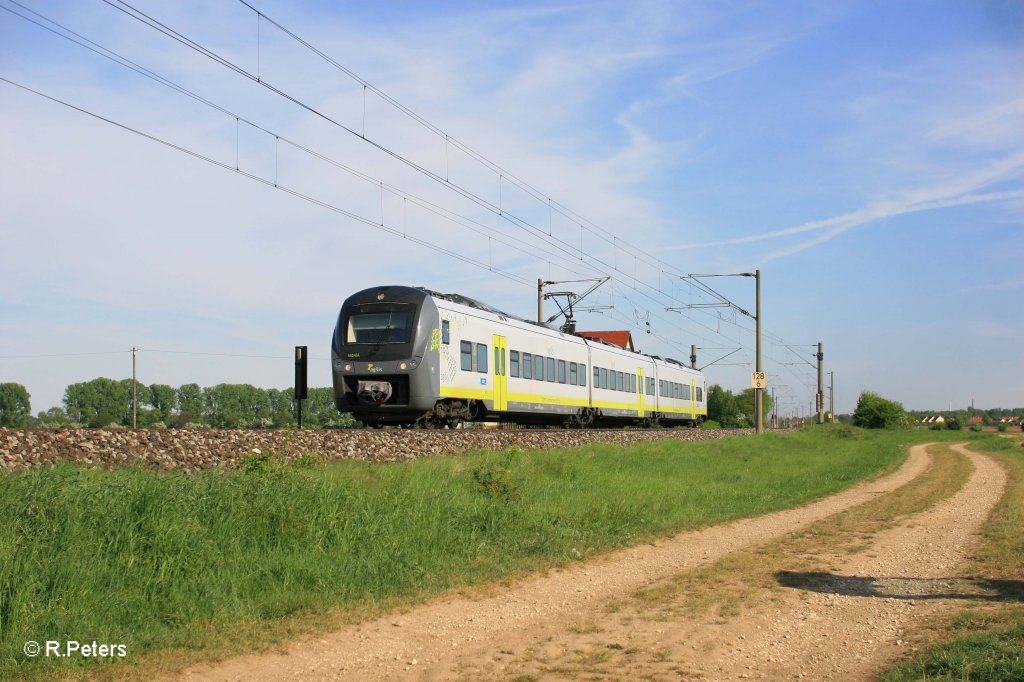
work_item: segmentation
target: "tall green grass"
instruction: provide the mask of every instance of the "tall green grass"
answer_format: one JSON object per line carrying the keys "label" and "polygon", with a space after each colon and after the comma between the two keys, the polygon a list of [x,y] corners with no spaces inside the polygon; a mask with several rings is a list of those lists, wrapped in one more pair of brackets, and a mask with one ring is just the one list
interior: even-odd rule
{"label": "tall green grass", "polygon": [[[136,468],[94,470],[66,464],[0,477],[0,680],[18,676],[91,674],[115,665],[120,673],[162,651],[181,650],[194,660],[273,638],[271,625],[296,616],[415,602],[446,589],[490,582],[683,530],[795,506],[898,464],[912,435],[817,429],[801,433],[694,443],[666,440],[628,448],[604,446],[542,452],[478,452],[455,458],[430,458],[386,465],[347,461],[324,463],[313,455],[288,465],[271,457],[252,458],[241,470],[159,474]],[[72,640],[127,644],[128,658],[105,662],[81,658],[25,657],[21,648],[27,640]]]}

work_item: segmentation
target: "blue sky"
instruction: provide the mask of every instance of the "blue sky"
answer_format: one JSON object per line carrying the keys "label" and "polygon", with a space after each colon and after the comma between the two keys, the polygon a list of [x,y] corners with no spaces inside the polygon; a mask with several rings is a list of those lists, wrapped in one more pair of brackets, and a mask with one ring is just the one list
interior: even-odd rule
{"label": "blue sky", "polygon": [[[0,379],[28,386],[35,411],[60,403],[65,385],[99,376],[130,377],[130,347],[139,347],[139,379],[145,383],[238,382],[286,388],[291,382],[291,346],[308,344],[315,359],[310,384],[329,385],[328,342],[339,304],[355,290],[388,282],[469,294],[522,317],[535,314],[535,278],[566,280],[612,274],[592,303],[614,307],[580,315],[580,329],[632,329],[641,350],[683,359],[697,343],[701,364],[741,349],[706,372],[711,380],[738,391],[747,385],[753,361],[753,322],[721,308],[668,312],[664,308],[708,301],[679,274],[762,271],[766,369],[786,411],[806,410],[813,399],[812,343],[825,343],[826,369],[835,373],[837,412],[850,412],[861,390],[873,390],[916,408],[1024,406],[1024,313],[1024,6],[1017,2],[255,3],[255,7],[433,126],[431,130],[302,47],[238,2],[131,3],[148,14],[337,122],[460,186],[461,196],[363,140],[100,2],[21,4],[232,112],[228,116],[0,10],[0,76],[265,179],[271,187],[0,82]],[[751,279],[706,280],[745,309],[754,310]],[[273,182],[365,219],[363,223],[274,188]],[[477,265],[426,249],[401,235],[441,244]],[[292,142],[363,174],[363,180],[295,147]],[[477,152],[489,166],[445,144],[444,134]],[[502,205],[500,216],[463,195]],[[535,189],[533,197],[507,179],[512,175]],[[0,6],[43,21],[8,0]]]}

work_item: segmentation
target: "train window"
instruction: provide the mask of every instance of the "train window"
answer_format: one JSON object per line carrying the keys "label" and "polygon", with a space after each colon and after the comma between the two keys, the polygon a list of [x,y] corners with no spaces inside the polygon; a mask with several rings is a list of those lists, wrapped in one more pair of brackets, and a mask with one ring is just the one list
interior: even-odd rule
{"label": "train window", "polygon": [[544,376],[544,357],[540,355],[534,355],[534,378],[539,381],[543,381],[545,377]]}
{"label": "train window", "polygon": [[659,380],[658,384],[659,392],[659,396],[664,397],[665,397],[665,391],[664,384],[665,384],[664,380]]}
{"label": "train window", "polygon": [[578,372],[579,384],[581,386],[587,386],[587,366],[582,363],[579,366],[579,374]]}
{"label": "train window", "polygon": [[476,344],[476,358],[477,364],[476,371],[480,373],[488,373],[488,363],[487,344]]}
{"label": "train window", "polygon": [[558,383],[566,384],[567,380],[567,370],[566,361],[562,360],[558,360]]}
{"label": "train window", "polygon": [[600,368],[600,388],[604,389],[608,389],[608,372],[606,368]]}
{"label": "train window", "polygon": [[441,331],[442,343],[446,345],[450,344],[450,337],[449,320],[443,320],[441,324]]}
{"label": "train window", "polygon": [[635,394],[637,391],[637,378],[635,374],[630,374],[630,392]]}
{"label": "train window", "polygon": [[348,343],[367,344],[404,344],[410,342],[410,327],[411,315],[399,311],[409,309],[408,304],[367,304],[355,307],[355,312],[349,314],[347,339]]}
{"label": "train window", "polygon": [[523,357],[522,378],[527,379],[532,379],[532,372],[533,358],[532,354],[528,353],[523,353]]}
{"label": "train window", "polygon": [[519,352],[514,350],[509,352],[510,376],[513,377],[519,377]]}
{"label": "train window", "polygon": [[684,400],[690,400],[691,396],[691,387],[685,384],[682,386],[683,390],[683,396],[682,396]]}
{"label": "train window", "polygon": [[578,369],[577,363],[571,362],[569,364],[569,385],[577,385],[577,381]]}
{"label": "train window", "polygon": [[554,358],[546,358],[547,362],[546,379],[549,382],[554,382],[556,379],[555,373],[556,361]]}
{"label": "train window", "polygon": [[697,402],[702,402],[703,400],[703,392],[702,387],[697,387],[696,390],[696,398]]}
{"label": "train window", "polygon": [[472,344],[467,341],[462,341],[460,344],[461,368],[464,371],[472,371],[473,367]]}
{"label": "train window", "polygon": [[594,388],[600,388],[600,370],[596,365],[593,369],[593,381],[592,383]]}

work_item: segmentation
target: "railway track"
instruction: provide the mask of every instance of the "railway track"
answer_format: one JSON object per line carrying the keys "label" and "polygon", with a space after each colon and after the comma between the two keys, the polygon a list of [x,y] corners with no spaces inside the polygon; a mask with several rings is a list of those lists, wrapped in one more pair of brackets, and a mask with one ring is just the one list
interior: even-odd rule
{"label": "railway track", "polygon": [[249,456],[269,453],[291,458],[314,452],[328,458],[385,462],[406,460],[424,456],[451,455],[470,450],[520,448],[528,450],[577,447],[593,443],[609,443],[623,446],[667,438],[685,441],[699,441],[746,434],[753,430],[677,429],[471,429],[441,430],[361,429],[331,430],[162,429],[60,429],[54,430],[0,429],[0,470],[19,470],[66,460],[90,466],[106,467],[139,463],[158,470],[195,470],[236,466]]}

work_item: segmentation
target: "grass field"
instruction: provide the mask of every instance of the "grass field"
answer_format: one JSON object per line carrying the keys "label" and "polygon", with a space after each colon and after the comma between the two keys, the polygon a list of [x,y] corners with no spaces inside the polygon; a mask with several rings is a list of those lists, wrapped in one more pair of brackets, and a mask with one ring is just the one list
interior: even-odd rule
{"label": "grass field", "polygon": [[[689,443],[667,440],[630,448],[595,446],[569,451],[479,453],[382,465],[345,461],[325,463],[313,454],[287,466],[271,456],[249,460],[242,470],[163,475],[139,469],[91,470],[69,465],[0,476],[0,678],[134,674],[133,668],[163,668],[223,656],[428,598],[445,590],[491,583],[675,532],[799,505],[899,464],[909,443],[937,439],[936,433],[876,433],[820,428],[802,432]],[[26,657],[22,645],[27,641],[68,640],[126,645],[127,657]]]}

